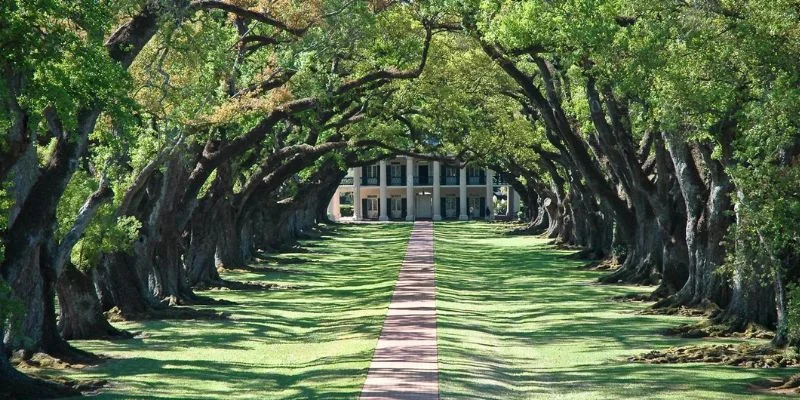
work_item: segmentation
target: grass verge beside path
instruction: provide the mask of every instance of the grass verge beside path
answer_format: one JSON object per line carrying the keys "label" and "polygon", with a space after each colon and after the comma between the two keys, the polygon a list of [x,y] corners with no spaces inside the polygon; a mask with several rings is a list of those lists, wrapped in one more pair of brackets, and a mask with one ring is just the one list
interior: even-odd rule
{"label": "grass verge beside path", "polygon": [[[212,307],[231,314],[230,321],[155,321],[123,324],[122,328],[145,332],[145,338],[117,342],[93,341],[73,342],[80,348],[114,358],[98,367],[65,374],[74,379],[107,379],[114,385],[97,396],[102,399],[168,398],[263,399],[349,399],[357,397],[364,381],[404,255],[411,227],[408,223],[372,225],[338,225],[336,234],[303,244],[312,252],[279,255],[277,259],[285,259],[291,262],[277,267],[291,272],[250,273],[240,272],[226,274],[224,278],[231,280],[261,281],[299,288],[295,290],[201,292],[211,297],[233,301],[238,305]],[[298,258],[308,261],[295,264]]]}
{"label": "grass verge beside path", "polygon": [[733,340],[687,339],[665,337],[656,333],[661,329],[693,320],[685,317],[636,315],[636,311],[646,308],[644,304],[611,302],[611,296],[635,292],[645,292],[653,288],[622,286],[600,286],[593,283],[601,273],[577,270],[583,262],[565,258],[570,252],[554,250],[545,240],[529,237],[500,236],[503,226],[483,223],[443,223],[435,225],[435,234],[440,392],[442,399],[719,399],[774,398],[755,395],[747,392],[748,383],[761,378],[792,374],[791,370],[758,370],[703,364],[651,365],[627,363],[625,357],[654,349],[704,343],[727,343]]}

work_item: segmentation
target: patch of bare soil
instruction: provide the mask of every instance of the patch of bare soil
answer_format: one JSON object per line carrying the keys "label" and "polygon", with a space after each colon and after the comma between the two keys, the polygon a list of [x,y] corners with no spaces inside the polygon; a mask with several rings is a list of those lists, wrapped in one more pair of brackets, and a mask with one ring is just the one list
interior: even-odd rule
{"label": "patch of bare soil", "polygon": [[749,386],[749,390],[754,393],[763,394],[793,395],[800,394],[800,374],[796,374],[784,380],[782,379],[768,379],[755,382]]}
{"label": "patch of bare soil", "polygon": [[770,345],[732,344],[721,344],[719,345],[709,345],[674,347],[664,350],[655,350],[628,358],[629,362],[653,364],[702,363],[719,364],[749,368],[773,368],[800,367],[800,356],[787,354],[784,350],[774,348]]}
{"label": "patch of bare soil", "polygon": [[118,322],[140,320],[229,320],[230,314],[226,312],[220,312],[213,310],[206,310],[180,306],[173,306],[162,309],[152,310],[148,312],[131,315],[124,315],[116,306],[105,313],[106,318],[112,322]]}
{"label": "patch of bare soil", "polygon": [[668,336],[677,336],[685,338],[722,337],[726,337],[756,339],[766,339],[770,340],[774,338],[774,332],[756,324],[750,324],[743,330],[736,330],[727,325],[719,324],[714,324],[706,321],[696,324],[683,324],[673,328],[666,329],[661,333]]}

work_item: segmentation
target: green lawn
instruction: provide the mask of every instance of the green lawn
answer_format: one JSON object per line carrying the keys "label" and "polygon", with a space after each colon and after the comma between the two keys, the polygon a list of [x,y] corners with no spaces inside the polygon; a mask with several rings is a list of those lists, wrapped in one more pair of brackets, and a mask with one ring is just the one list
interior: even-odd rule
{"label": "green lawn", "polygon": [[747,392],[747,384],[760,378],[788,374],[792,371],[752,370],[704,364],[658,365],[631,364],[624,361],[624,357],[657,348],[713,342],[709,340],[670,339],[656,333],[659,329],[691,320],[687,318],[637,315],[636,311],[646,307],[642,304],[610,302],[609,298],[614,295],[649,290],[645,288],[617,286],[598,286],[593,283],[600,273],[581,271],[576,268],[583,262],[566,259],[567,252],[555,250],[547,246],[545,240],[529,237],[505,237],[498,234],[503,226],[480,223],[450,223],[435,225],[436,246],[440,389],[441,399],[617,399],[630,398],[653,399],[750,399],[759,397]]}
{"label": "green lawn", "polygon": [[362,386],[404,254],[411,226],[407,224],[337,226],[338,233],[321,240],[306,242],[310,253],[283,254],[278,258],[308,260],[298,264],[289,263],[276,266],[297,273],[230,273],[224,278],[238,280],[258,280],[299,287],[295,290],[204,292],[211,297],[233,301],[238,305],[212,307],[231,314],[231,321],[158,321],[122,324],[123,328],[145,332],[146,338],[116,342],[86,341],[74,343],[80,348],[109,356],[114,359],[96,368],[68,373],[75,379],[108,379],[114,385],[97,396],[102,399],[121,398],[309,399],[314,398],[343,399],[356,398]]}
{"label": "green lawn", "polygon": [[[621,399],[750,399],[759,397],[746,392],[747,384],[757,379],[789,374],[794,371],[754,370],[700,364],[666,365],[631,364],[624,361],[626,356],[664,347],[720,341],[667,338],[658,334],[657,330],[692,320],[688,318],[636,315],[645,304],[610,302],[611,295],[645,291],[649,288],[595,285],[596,273],[576,269],[582,262],[566,258],[569,252],[554,250],[538,238],[502,236],[504,225],[479,223],[442,223],[435,226],[436,246],[440,389],[442,399]],[[154,321],[122,324],[123,328],[144,332],[144,338],[116,342],[76,341],[78,347],[113,358],[100,366],[77,371],[57,372],[76,379],[108,379],[112,384],[97,396],[102,399],[183,398],[247,399],[356,399],[364,380],[403,256],[411,226],[407,224],[374,224],[366,225],[340,225],[324,239],[304,242],[307,252],[283,254],[269,265],[282,271],[228,273],[225,279],[268,282],[296,288],[265,291],[212,291],[203,294],[237,303],[212,308],[232,314],[229,321]]]}

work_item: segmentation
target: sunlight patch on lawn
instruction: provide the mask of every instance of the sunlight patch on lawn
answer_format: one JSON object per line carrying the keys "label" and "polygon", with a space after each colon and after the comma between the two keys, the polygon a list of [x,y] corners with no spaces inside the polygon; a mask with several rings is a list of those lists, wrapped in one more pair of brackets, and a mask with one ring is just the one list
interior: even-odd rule
{"label": "sunlight patch on lawn", "polygon": [[293,290],[198,292],[205,296],[232,301],[237,305],[209,307],[230,314],[230,321],[155,321],[119,324],[123,328],[146,333],[143,338],[116,342],[94,341],[73,342],[80,348],[111,357],[110,361],[96,368],[67,372],[72,379],[108,379],[113,385],[99,394],[98,399],[190,398],[197,399],[355,399],[360,392],[382,325],[410,233],[411,224],[336,225],[336,231],[320,240],[304,242],[308,252],[282,254],[271,258],[270,269],[260,272],[233,272],[223,275],[227,280],[260,281],[298,288]]}
{"label": "sunlight patch on lawn", "polygon": [[441,399],[564,399],[568,400],[637,398],[642,399],[750,399],[759,397],[747,392],[747,384],[758,378],[791,374],[792,371],[756,370],[704,364],[652,365],[627,363],[626,357],[654,349],[702,343],[730,343],[731,339],[692,340],[666,337],[658,334],[658,330],[694,320],[684,317],[636,315],[646,304],[612,302],[612,296],[630,293],[646,293],[653,288],[620,285],[604,286],[593,284],[602,273],[578,270],[584,262],[566,258],[571,252],[552,249],[546,240],[532,237],[502,236],[503,224],[472,223],[436,223],[435,234],[440,383]]}

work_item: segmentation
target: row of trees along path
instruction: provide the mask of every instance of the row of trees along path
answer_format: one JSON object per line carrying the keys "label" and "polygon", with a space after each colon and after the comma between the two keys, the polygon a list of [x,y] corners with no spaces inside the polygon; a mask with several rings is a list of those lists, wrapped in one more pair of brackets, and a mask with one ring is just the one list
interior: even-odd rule
{"label": "row of trees along path", "polygon": [[499,3],[352,1],[286,2],[205,0],[80,1],[75,5],[56,2],[7,2],[0,4],[1,126],[5,134],[0,145],[0,323],[4,336],[0,349],[0,385],[17,397],[50,397],[75,394],[75,389],[23,375],[8,362],[12,352],[26,359],[38,352],[91,363],[93,356],[69,346],[68,339],[111,339],[130,336],[107,322],[108,312],[126,320],[180,317],[175,305],[214,303],[193,289],[236,285],[221,278],[218,269],[244,267],[259,254],[291,246],[326,218],[325,207],[348,168],[357,168],[400,154],[464,166],[465,162],[499,171],[524,198],[528,233],[541,233],[565,245],[580,247],[582,256],[621,266],[601,280],[653,285],[654,309],[669,312],[685,307],[702,307],[730,333],[757,324],[775,330],[775,346],[795,345],[800,331],[796,284],[799,276],[800,164],[800,73],[794,60],[800,59],[800,10],[788,3],[746,0],[733,4],[712,1],[645,4],[623,0]]}

